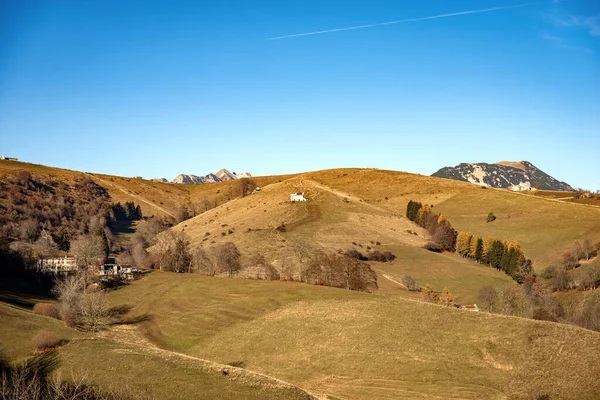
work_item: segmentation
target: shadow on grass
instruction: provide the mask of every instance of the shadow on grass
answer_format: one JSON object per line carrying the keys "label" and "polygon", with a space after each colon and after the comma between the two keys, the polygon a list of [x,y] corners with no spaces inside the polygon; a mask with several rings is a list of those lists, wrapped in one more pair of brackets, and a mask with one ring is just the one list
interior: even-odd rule
{"label": "shadow on grass", "polygon": [[128,316],[127,315],[131,310],[134,307],[128,304],[116,306],[110,309],[110,315],[115,319],[114,325],[132,325],[147,321],[154,319],[154,315],[149,314],[145,313],[140,315]]}

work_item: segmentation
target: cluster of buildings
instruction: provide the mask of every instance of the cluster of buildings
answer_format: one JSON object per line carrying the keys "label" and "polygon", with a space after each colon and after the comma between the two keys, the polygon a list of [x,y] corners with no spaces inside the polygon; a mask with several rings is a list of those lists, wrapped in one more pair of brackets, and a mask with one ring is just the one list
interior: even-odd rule
{"label": "cluster of buildings", "polygon": [[[37,264],[38,272],[45,274],[60,275],[67,275],[76,272],[78,269],[78,265],[76,257],[72,256],[60,256],[56,257],[40,257]],[[123,278],[129,280],[137,278],[141,274],[141,270],[129,266],[119,265],[115,258],[106,258],[96,272],[101,279],[108,279],[116,277]]]}

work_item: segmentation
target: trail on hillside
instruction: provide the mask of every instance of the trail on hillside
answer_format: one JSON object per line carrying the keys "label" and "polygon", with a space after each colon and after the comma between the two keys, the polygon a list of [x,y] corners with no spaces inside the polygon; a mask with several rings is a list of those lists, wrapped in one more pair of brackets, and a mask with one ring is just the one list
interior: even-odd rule
{"label": "trail on hillside", "polygon": [[386,209],[367,202],[359,197],[349,194],[340,191],[329,187],[312,180],[304,179],[304,182],[310,183],[313,186],[333,194],[339,197],[347,199],[350,202],[358,203],[358,204],[367,206],[380,212],[386,213],[390,213],[390,211]]}
{"label": "trail on hillside", "polygon": [[118,185],[113,183],[110,183],[103,179],[95,175],[91,175],[91,178],[98,180],[102,182],[106,185],[111,186],[117,189],[125,194],[138,200],[148,205],[157,209],[170,216],[174,218],[175,216],[174,214],[162,207],[140,196],[130,192],[124,189]]}
{"label": "trail on hillside", "polygon": [[323,398],[309,392],[297,386],[274,377],[254,371],[220,363],[160,348],[149,341],[138,331],[137,327],[130,325],[116,325],[109,330],[102,333],[101,336],[106,339],[135,348],[147,353],[171,360],[182,360],[191,361],[197,364],[202,368],[229,376],[234,379],[239,379],[261,384],[266,387],[285,389],[295,391],[300,395],[305,395],[307,399],[321,400]]}

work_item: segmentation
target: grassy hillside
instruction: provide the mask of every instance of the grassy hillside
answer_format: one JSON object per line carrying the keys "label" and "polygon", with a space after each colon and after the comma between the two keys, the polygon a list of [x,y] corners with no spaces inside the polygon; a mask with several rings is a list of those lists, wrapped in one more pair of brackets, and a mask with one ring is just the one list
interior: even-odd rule
{"label": "grassy hillside", "polygon": [[[291,178],[264,188],[262,192],[234,200],[182,223],[173,228],[185,232],[191,240],[193,247],[207,247],[229,241],[234,242],[245,256],[245,264],[251,266],[254,255],[263,255],[281,271],[291,268],[297,280],[306,252],[313,254],[315,250],[336,251],[354,248],[366,255],[371,251],[392,251],[398,258],[392,263],[370,263],[379,274],[379,279],[386,293],[410,295],[402,286],[389,280],[384,275],[398,281],[406,274],[413,276],[420,285],[431,284],[437,291],[447,286],[460,302],[475,302],[480,286],[512,283],[510,278],[502,273],[450,255],[427,252],[422,247],[427,241],[425,232],[401,215],[377,202],[369,202],[302,176]],[[310,202],[291,203],[288,196],[293,192],[304,192]],[[255,276],[251,267],[245,274],[249,276]],[[285,230],[278,229],[284,223]]]}
{"label": "grassy hillside", "polygon": [[288,381],[319,394],[345,398],[377,399],[390,398],[533,398],[546,393],[553,398],[573,398],[590,399],[600,397],[600,389],[596,381],[600,368],[596,360],[600,355],[600,334],[570,326],[480,313],[470,313],[403,299],[293,283],[243,280],[163,273],[155,273],[112,295],[114,304],[132,304],[131,316],[152,315],[151,320],[141,323],[139,332],[162,347],[222,363],[243,362],[246,368]]}
{"label": "grassy hillside", "polygon": [[[590,207],[529,196],[504,190],[486,189],[468,183],[391,171],[361,169],[319,171],[307,174],[312,179],[337,190],[359,197],[364,201],[403,215],[408,200],[415,200],[434,205],[434,212],[441,213],[459,230],[465,230],[481,236],[490,235],[501,239],[518,240],[524,249],[527,256],[534,260],[536,269],[540,270],[559,259],[560,255],[571,247],[574,241],[589,239],[595,243],[600,240],[600,208]],[[492,223],[486,223],[486,216],[491,211],[499,218]]]}
{"label": "grassy hillside", "polygon": [[[28,311],[0,302],[0,339],[6,354],[10,360],[20,360],[32,354],[34,350],[32,339],[41,329],[56,333],[60,338],[68,341],[59,351],[61,364],[59,372],[64,379],[82,379],[105,388],[114,387],[131,389],[135,392],[147,394],[152,398],[203,399],[221,398],[226,399],[286,399],[293,400],[311,398],[306,393],[290,385],[267,377],[222,365],[162,351],[137,340],[127,341],[111,332],[95,338],[64,326],[60,321],[36,315]],[[122,327],[115,327],[114,331],[123,331]],[[224,368],[228,374],[223,373]]]}
{"label": "grassy hillside", "polygon": [[[173,217],[179,208],[183,206],[193,206],[201,209],[205,200],[215,205],[223,204],[233,198],[231,188],[239,182],[231,181],[215,184],[193,185],[180,185],[157,182],[147,180],[75,171],[22,162],[0,160],[0,175],[14,175],[21,171],[28,171],[33,177],[46,178],[56,178],[70,185],[79,177],[86,176],[107,190],[113,202],[123,202],[132,201],[141,206],[144,215],[167,216]],[[274,176],[276,177],[261,177],[253,178],[260,187],[287,178]]]}

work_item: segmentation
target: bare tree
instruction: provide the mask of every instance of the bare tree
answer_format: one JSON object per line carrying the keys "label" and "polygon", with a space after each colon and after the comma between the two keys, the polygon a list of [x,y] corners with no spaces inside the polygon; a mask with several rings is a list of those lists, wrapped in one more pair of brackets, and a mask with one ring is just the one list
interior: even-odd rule
{"label": "bare tree", "polygon": [[215,247],[215,261],[217,265],[218,270],[223,272],[227,272],[229,278],[231,278],[242,269],[241,262],[240,263],[241,254],[235,244],[231,242],[226,242]]}
{"label": "bare tree", "polygon": [[101,237],[94,235],[85,235],[72,242],[71,247],[71,251],[77,260],[77,264],[80,269],[91,273],[102,261],[105,255],[104,243]]}
{"label": "bare tree", "polygon": [[594,252],[594,247],[589,239],[586,239],[583,244],[581,249],[583,257],[585,260],[589,260],[592,256],[593,250]]}
{"label": "bare tree", "polygon": [[210,255],[205,249],[201,248],[197,248],[194,255],[193,261],[197,273],[202,274],[209,276],[214,276],[217,272],[217,267]]}
{"label": "bare tree", "polygon": [[106,328],[110,323],[109,302],[106,294],[101,290],[83,293],[80,298],[79,313],[80,323],[84,329],[92,333],[95,333],[102,329]]}
{"label": "bare tree", "polygon": [[70,275],[63,279],[56,280],[53,290],[59,301],[59,314],[62,321],[68,326],[76,326],[78,322],[79,303],[81,295],[85,288],[85,281],[81,275]]}

